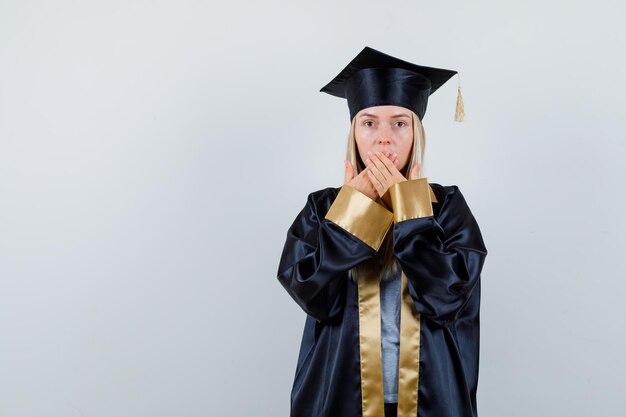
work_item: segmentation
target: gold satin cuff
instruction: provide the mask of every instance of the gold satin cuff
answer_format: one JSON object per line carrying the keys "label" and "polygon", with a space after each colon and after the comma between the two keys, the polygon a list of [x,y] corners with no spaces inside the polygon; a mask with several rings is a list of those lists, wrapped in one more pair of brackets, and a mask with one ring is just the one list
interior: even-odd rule
{"label": "gold satin cuff", "polygon": [[341,188],[336,198],[327,213],[325,218],[333,222],[361,240],[369,246],[378,251],[386,234],[393,222],[393,214],[382,206],[364,194],[352,187],[345,185]]}
{"label": "gold satin cuff", "polygon": [[433,216],[432,203],[437,201],[433,191],[428,183],[427,178],[423,177],[418,179],[405,181],[397,183],[390,187],[389,192],[389,198],[393,208],[394,222],[396,223],[411,219]]}

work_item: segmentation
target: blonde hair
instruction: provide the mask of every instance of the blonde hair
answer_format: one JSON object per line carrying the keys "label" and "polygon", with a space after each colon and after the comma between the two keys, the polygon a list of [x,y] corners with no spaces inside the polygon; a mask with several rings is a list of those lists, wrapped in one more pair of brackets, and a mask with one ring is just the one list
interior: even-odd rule
{"label": "blonde hair", "polygon": [[[359,277],[368,274],[375,274],[379,276],[382,281],[392,277],[397,273],[399,266],[393,255],[393,234],[388,232],[381,246],[382,251],[377,252],[374,257],[352,268],[349,272],[349,276],[357,283]],[[409,160],[401,172],[407,179],[413,167],[421,163],[423,168],[423,162],[425,147],[425,132],[422,124],[417,114],[411,111],[413,131],[413,142],[410,154]],[[352,121],[350,130],[348,136],[346,159],[350,161],[355,170],[354,175],[357,175],[365,168],[358,152],[355,135],[356,115]]]}

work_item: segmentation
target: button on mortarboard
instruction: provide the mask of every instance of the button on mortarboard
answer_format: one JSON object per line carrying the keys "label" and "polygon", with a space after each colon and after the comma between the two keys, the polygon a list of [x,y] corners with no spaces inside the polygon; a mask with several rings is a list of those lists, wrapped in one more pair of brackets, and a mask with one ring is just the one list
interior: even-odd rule
{"label": "button on mortarboard", "polygon": [[448,80],[457,73],[457,71],[416,65],[380,52],[369,47],[366,47],[330,82],[319,91],[347,99],[351,121],[361,109],[375,106],[386,105],[397,105],[414,111],[422,121],[425,113],[429,96]]}

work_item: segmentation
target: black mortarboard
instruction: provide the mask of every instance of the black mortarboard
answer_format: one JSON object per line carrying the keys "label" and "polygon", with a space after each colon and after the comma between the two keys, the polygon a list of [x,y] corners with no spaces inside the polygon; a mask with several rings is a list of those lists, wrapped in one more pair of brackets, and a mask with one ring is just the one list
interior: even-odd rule
{"label": "black mortarboard", "polygon": [[[319,91],[347,99],[351,121],[360,110],[365,108],[382,105],[397,105],[414,111],[422,121],[425,113],[429,96],[458,72],[456,71],[423,66],[410,63],[380,52],[369,47],[365,47],[334,79]],[[457,114],[455,120],[463,121],[463,106],[459,86],[457,102]]]}

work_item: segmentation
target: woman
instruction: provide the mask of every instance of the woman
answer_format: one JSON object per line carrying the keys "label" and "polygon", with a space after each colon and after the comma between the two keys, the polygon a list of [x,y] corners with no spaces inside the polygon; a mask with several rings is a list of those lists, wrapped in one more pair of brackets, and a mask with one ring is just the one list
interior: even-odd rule
{"label": "woman", "polygon": [[352,125],[349,137],[344,186],[313,192],[289,229],[279,265],[278,280],[307,314],[291,397],[291,416],[298,417],[476,416],[476,392],[478,376],[480,275],[487,252],[479,228],[458,187],[430,183],[420,176],[424,145],[424,131],[421,124],[429,96],[456,72],[415,65],[366,47],[323,91],[347,99]]}

